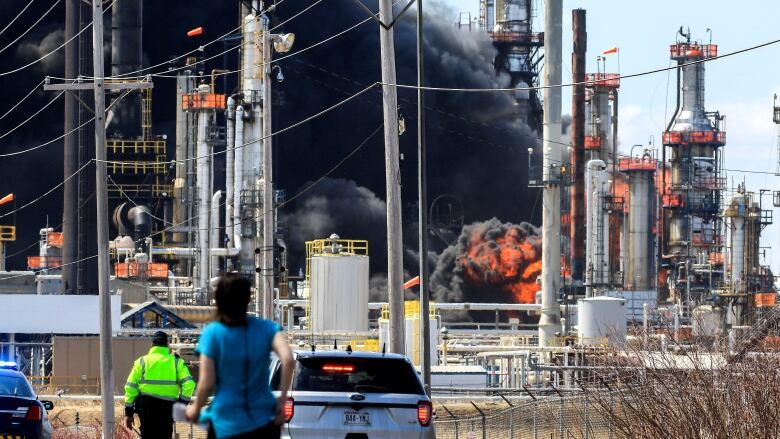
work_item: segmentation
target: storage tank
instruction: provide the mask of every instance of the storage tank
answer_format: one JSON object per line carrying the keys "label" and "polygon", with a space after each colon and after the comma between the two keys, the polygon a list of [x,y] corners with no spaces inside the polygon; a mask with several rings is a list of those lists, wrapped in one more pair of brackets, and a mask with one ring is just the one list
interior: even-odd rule
{"label": "storage tank", "polygon": [[343,240],[334,234],[330,238],[307,242],[307,277],[310,293],[310,325],[313,332],[334,331],[344,332],[357,331],[368,331],[369,258],[366,241]]}
{"label": "storage tank", "polygon": [[602,345],[621,346],[625,341],[627,328],[626,319],[626,299],[603,296],[597,296],[578,300],[577,316],[578,320],[578,339],[580,344],[587,346]]}
{"label": "storage tank", "polygon": [[692,311],[692,332],[695,337],[715,337],[723,334],[724,315],[724,311],[722,307],[710,305],[699,305]]}

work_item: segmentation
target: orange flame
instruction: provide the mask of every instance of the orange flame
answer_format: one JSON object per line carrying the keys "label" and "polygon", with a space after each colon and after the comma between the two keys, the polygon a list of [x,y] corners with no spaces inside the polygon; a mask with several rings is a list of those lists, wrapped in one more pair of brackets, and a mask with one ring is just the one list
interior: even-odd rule
{"label": "orange flame", "polygon": [[[542,269],[541,256],[541,238],[537,236],[528,236],[526,232],[518,226],[512,225],[502,229],[500,236],[493,236],[496,229],[490,229],[483,224],[475,225],[470,235],[464,254],[460,255],[459,260],[466,278],[470,284],[478,287],[485,286],[497,287],[511,294],[516,302],[523,303],[534,303],[536,293],[539,288],[535,281]],[[485,235],[491,230],[490,237]]]}

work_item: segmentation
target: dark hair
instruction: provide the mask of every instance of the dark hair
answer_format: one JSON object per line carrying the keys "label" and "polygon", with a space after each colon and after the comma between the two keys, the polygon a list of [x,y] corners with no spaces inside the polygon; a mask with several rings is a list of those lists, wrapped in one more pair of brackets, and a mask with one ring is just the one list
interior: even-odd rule
{"label": "dark hair", "polygon": [[154,333],[152,341],[152,345],[155,346],[164,347],[168,347],[168,337],[166,333],[162,331],[158,331]]}
{"label": "dark hair", "polygon": [[216,319],[222,323],[229,326],[237,326],[246,324],[248,307],[251,297],[251,285],[248,279],[242,276],[235,274],[224,274],[218,281],[215,292],[215,297],[217,308]]}

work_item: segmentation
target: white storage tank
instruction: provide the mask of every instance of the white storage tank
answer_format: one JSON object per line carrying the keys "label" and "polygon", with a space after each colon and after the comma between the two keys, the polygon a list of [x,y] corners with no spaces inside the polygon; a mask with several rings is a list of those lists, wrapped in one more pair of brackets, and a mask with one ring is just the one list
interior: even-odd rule
{"label": "white storage tank", "polygon": [[369,262],[366,241],[343,240],[334,234],[328,239],[307,242],[307,266],[310,296],[310,324],[313,331],[318,332],[328,331],[351,332],[357,331],[362,332],[368,331]]}
{"label": "white storage tank", "polygon": [[711,305],[699,305],[692,311],[692,332],[695,337],[714,337],[723,335],[724,319],[724,308]]}
{"label": "white storage tank", "polygon": [[577,316],[578,320],[578,338],[581,345],[591,346],[602,345],[619,346],[625,342],[627,326],[626,321],[626,299],[603,296],[598,296],[578,300]]}

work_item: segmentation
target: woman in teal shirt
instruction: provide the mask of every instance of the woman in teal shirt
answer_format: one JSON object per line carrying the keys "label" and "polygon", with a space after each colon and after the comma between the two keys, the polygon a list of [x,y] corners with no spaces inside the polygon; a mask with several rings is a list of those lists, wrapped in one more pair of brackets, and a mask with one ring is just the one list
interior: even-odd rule
{"label": "woman in teal shirt", "polygon": [[[250,300],[250,285],[247,279],[234,275],[228,275],[221,278],[216,288],[217,320],[207,325],[201,335],[197,350],[200,354],[200,370],[195,403],[187,408],[187,419],[192,421],[210,424],[209,438],[260,438],[280,437],[280,426],[284,420],[283,410],[292,378],[294,360],[285,336],[280,330],[279,325],[271,321],[247,316],[247,310]],[[281,396],[275,399],[270,388],[269,375],[270,354],[273,349],[281,361],[282,369]],[[213,390],[214,398],[210,406],[200,413]]]}

